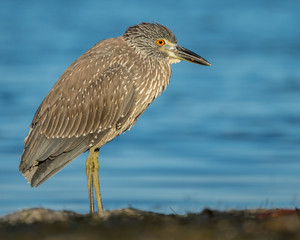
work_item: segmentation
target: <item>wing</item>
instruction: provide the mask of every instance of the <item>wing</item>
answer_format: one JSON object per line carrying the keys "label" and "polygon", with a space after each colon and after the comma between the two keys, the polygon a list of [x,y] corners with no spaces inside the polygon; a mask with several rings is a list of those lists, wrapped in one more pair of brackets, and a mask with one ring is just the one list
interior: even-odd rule
{"label": "wing", "polygon": [[120,134],[117,129],[122,129],[129,119],[134,108],[135,98],[135,85],[133,75],[120,65],[111,66],[100,74],[98,70],[92,68],[79,71],[81,64],[73,64],[65,72],[51,90],[42,103],[36,113],[31,125],[29,134],[25,140],[25,148],[21,157],[20,170],[30,183],[31,181],[31,186],[37,186],[46,180],[92,146],[102,141],[109,132],[112,139]]}

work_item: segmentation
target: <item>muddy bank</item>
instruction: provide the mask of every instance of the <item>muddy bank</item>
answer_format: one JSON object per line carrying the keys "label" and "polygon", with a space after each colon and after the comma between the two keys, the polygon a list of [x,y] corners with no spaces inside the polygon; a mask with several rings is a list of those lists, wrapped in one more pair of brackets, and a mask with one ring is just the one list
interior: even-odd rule
{"label": "muddy bank", "polygon": [[106,211],[103,216],[93,215],[84,215],[69,211],[55,211],[39,208],[19,211],[0,217],[0,239],[43,239],[52,240],[72,239],[76,240],[89,239],[130,240],[139,239],[143,240],[162,239],[186,239],[217,240],[235,239],[244,240],[253,239],[257,240],[264,239],[300,240],[300,211],[292,209],[280,209],[264,210],[260,209],[235,211],[236,210],[224,211],[223,212],[206,209],[199,213],[191,213],[183,215],[167,215],[133,209],[126,209],[111,211]]}

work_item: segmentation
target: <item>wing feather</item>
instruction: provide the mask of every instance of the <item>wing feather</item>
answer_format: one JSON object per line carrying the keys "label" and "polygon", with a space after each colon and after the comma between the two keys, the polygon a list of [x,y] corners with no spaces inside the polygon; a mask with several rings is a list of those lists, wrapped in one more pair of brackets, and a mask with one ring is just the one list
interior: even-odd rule
{"label": "wing feather", "polygon": [[77,118],[76,119],[75,115],[69,114],[67,117],[68,120],[67,124],[62,125],[61,129],[58,131],[56,137],[60,137],[64,138],[68,136],[70,132],[74,125]]}
{"label": "wing feather", "polygon": [[79,113],[79,114],[74,116],[75,120],[73,125],[69,132],[66,132],[65,131],[64,136],[70,137],[69,138],[77,135],[78,129],[80,125],[83,115],[83,113]]}
{"label": "wing feather", "polygon": [[95,108],[94,103],[92,103],[89,108],[88,114],[88,118],[86,126],[84,130],[84,134],[86,135],[90,133],[93,133],[92,128],[94,124],[95,120]]}
{"label": "wing feather", "polygon": [[69,111],[64,111],[63,115],[62,113],[61,115],[59,120],[58,120],[60,123],[57,127],[55,131],[56,135],[54,137],[56,138],[61,135],[62,130],[66,128],[65,127],[71,124],[70,122]]}
{"label": "wing feather", "polygon": [[53,120],[53,124],[51,129],[48,134],[50,136],[53,138],[55,138],[57,134],[59,127],[60,129],[61,124],[63,124],[65,117],[66,109],[61,109],[61,110],[56,112],[54,117]]}

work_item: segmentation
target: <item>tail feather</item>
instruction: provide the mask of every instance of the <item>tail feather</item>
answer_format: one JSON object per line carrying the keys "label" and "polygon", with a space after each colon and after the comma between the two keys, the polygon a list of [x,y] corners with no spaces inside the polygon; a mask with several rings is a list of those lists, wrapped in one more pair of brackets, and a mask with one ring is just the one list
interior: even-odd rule
{"label": "tail feather", "polygon": [[46,138],[44,135],[40,134],[38,128],[31,130],[28,137],[25,141],[25,148],[21,158],[19,169],[31,185],[33,187],[39,185],[55,174],[81,154],[88,150],[88,137],[84,136],[76,138]]}
{"label": "tail feather", "polygon": [[80,145],[71,151],[69,152],[64,152],[58,156],[54,159],[49,158],[44,161],[40,164],[37,167],[34,173],[35,174],[30,175],[31,179],[31,185],[32,187],[36,186],[36,187],[43,183],[44,182],[49,178],[60,171],[61,170],[67,165],[73,161],[73,160],[86,151],[87,151],[87,148],[85,144],[80,144]]}

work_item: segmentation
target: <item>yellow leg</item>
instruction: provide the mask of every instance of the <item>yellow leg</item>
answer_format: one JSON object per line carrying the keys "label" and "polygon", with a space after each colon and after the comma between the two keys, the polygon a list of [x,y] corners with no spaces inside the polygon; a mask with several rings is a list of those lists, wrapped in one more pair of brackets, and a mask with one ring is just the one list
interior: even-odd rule
{"label": "yellow leg", "polygon": [[94,213],[94,205],[93,188],[93,168],[92,155],[90,151],[87,159],[86,162],[86,171],[88,187],[89,205],[89,211],[90,213]]}
{"label": "yellow leg", "polygon": [[101,215],[102,212],[103,214],[103,207],[101,197],[100,187],[99,178],[99,163],[98,158],[99,154],[99,150],[98,148],[95,152],[94,150],[95,155],[94,153],[95,158],[94,159],[94,166],[93,179],[95,191],[97,206],[99,215]]}
{"label": "yellow leg", "polygon": [[99,214],[103,213],[103,207],[101,199],[100,187],[99,180],[99,173],[98,175],[99,169],[99,164],[98,160],[99,150],[91,147],[88,157],[86,161],[86,169],[88,185],[89,203],[89,207],[90,213],[94,213],[94,202],[93,193],[94,189],[92,188],[95,188],[96,199],[97,203],[98,212]]}

